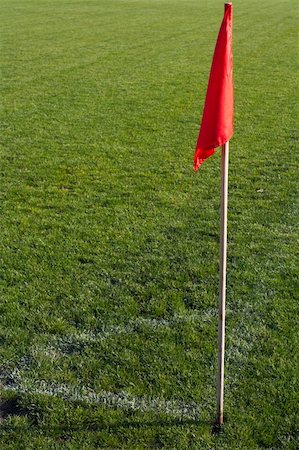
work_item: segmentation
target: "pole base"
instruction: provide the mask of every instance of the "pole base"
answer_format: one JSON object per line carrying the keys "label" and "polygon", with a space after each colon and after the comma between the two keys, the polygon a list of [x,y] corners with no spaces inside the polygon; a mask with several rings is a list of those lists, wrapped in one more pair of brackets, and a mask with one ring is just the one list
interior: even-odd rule
{"label": "pole base", "polygon": [[218,417],[213,424],[212,430],[212,434],[216,436],[220,434],[223,430],[223,428],[225,420],[224,416],[222,422]]}

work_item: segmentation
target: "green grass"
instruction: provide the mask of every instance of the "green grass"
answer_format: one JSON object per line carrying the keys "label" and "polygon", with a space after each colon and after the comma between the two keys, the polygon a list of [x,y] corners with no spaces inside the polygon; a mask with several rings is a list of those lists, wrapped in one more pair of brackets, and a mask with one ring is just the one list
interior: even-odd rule
{"label": "green grass", "polygon": [[[292,0],[234,2],[235,135],[232,139],[230,161],[226,387],[225,398],[226,423],[221,435],[213,435],[217,342],[218,264],[220,153],[206,161],[198,173],[193,174],[192,161],[213,49],[224,7],[219,1],[139,0],[1,0],[1,74],[0,249],[0,376],[1,392],[0,447],[4,449],[82,449],[105,448],[152,449],[296,449],[298,445],[298,307],[297,203],[297,104],[296,75],[298,6]],[[183,405],[192,405],[184,414]]]}

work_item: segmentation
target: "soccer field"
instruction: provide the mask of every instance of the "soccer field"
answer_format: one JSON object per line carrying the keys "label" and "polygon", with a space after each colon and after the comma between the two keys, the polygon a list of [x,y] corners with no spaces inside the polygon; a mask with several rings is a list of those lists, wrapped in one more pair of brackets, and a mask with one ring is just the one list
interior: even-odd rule
{"label": "soccer field", "polygon": [[293,0],[235,1],[233,33],[235,100],[235,133],[230,146],[228,233],[228,252],[225,423],[221,434],[213,434],[216,398],[220,180],[220,152],[207,160],[196,174],[193,170],[193,158],[213,51],[223,12],[223,3],[213,0],[0,0],[1,36],[0,193],[0,449],[218,449],[298,449],[298,370],[298,248],[298,90],[296,83],[298,52],[298,4]]}

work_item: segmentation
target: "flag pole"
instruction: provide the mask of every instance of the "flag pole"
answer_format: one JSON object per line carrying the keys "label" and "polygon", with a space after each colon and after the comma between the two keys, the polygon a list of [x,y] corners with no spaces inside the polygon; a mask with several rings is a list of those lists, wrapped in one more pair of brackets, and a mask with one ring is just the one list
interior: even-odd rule
{"label": "flag pole", "polygon": [[228,183],[229,141],[233,135],[233,112],[234,108],[233,71],[232,36],[232,29],[233,7],[232,3],[224,3],[224,14],[219,31],[213,56],[201,125],[194,156],[194,170],[198,169],[205,160],[215,152],[215,148],[222,144],[221,169],[221,203],[220,244],[219,285],[219,309],[218,332],[218,363],[217,386],[217,397],[216,430],[224,424],[224,360],[225,338],[225,311],[226,289],[227,243],[227,219]]}
{"label": "flag pole", "polygon": [[216,421],[217,425],[222,426],[224,422],[224,362],[225,340],[225,311],[226,289],[226,276],[227,254],[227,214],[228,192],[228,173],[229,151],[229,141],[222,146],[221,163],[221,197],[220,220],[220,258],[219,291],[219,311],[218,334],[218,362],[217,397],[217,416]]}

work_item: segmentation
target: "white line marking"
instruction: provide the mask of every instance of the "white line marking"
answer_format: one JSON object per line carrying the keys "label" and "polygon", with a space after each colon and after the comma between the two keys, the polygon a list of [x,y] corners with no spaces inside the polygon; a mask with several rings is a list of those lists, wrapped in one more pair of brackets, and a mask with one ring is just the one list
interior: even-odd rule
{"label": "white line marking", "polygon": [[[194,312],[187,315],[176,315],[171,319],[168,320],[164,319],[152,319],[140,317],[129,320],[126,324],[112,325],[103,324],[102,329],[98,332],[87,331],[77,332],[61,337],[54,337],[53,342],[63,354],[68,355],[68,346],[78,343],[90,343],[104,340],[116,335],[133,333],[143,327],[157,331],[167,328],[171,328],[180,323],[207,322],[213,319],[217,316],[217,309],[209,309],[202,312]],[[50,345],[48,346],[49,354],[55,355],[55,348]]]}
{"label": "white line marking", "polygon": [[[143,412],[152,412],[166,414],[178,418],[188,418],[194,420],[199,419],[200,407],[195,404],[187,404],[183,402],[158,398],[154,399],[149,397],[135,397],[124,392],[116,393],[103,390],[96,392],[84,387],[60,385],[44,381],[36,381],[26,378],[26,373],[32,364],[34,357],[40,353],[51,359],[63,356],[58,349],[50,346],[46,348],[33,347],[31,355],[22,358],[17,367],[12,370],[0,370],[1,390],[30,394],[45,395],[63,398],[68,401],[78,401],[90,404],[98,404],[106,407]],[[253,310],[252,306],[239,305],[238,314],[227,309],[228,314],[233,316],[237,319],[230,325],[230,329],[226,357],[227,367],[226,380],[231,389],[233,389],[241,370],[253,346],[257,342],[263,322],[257,311]],[[211,309],[201,313],[193,313],[188,316],[175,315],[171,320],[146,319],[138,317],[120,325],[104,326],[99,333],[86,332],[76,333],[55,339],[55,343],[67,343],[62,339],[71,339],[73,343],[88,342],[105,339],[116,334],[139,331],[138,327],[146,327],[157,331],[166,327],[172,327],[179,323],[204,322],[214,319],[217,315],[217,309]]]}
{"label": "white line marking", "polygon": [[68,401],[78,401],[90,404],[97,404],[108,408],[128,410],[139,412],[150,412],[166,414],[176,418],[182,418],[195,420],[199,419],[200,410],[198,405],[194,404],[187,404],[183,402],[163,399],[164,398],[136,397],[123,392],[115,393],[103,390],[96,392],[84,387],[80,388],[72,387],[63,384],[61,385],[46,383],[45,381],[33,382],[25,379],[19,380],[15,379],[11,385],[2,385],[1,389],[7,391],[13,391],[20,394],[27,394],[44,395],[58,397]]}

